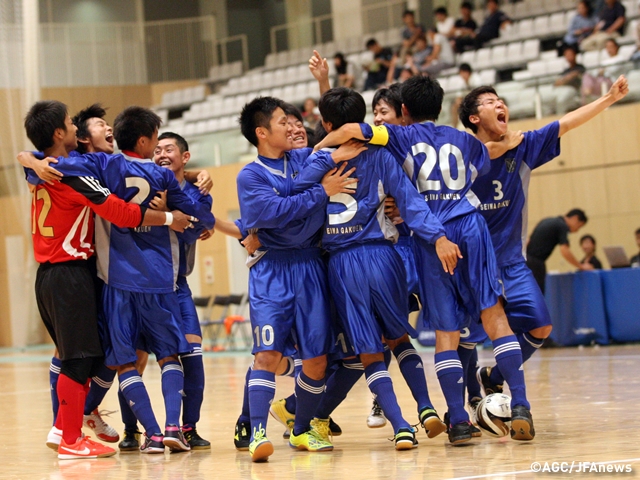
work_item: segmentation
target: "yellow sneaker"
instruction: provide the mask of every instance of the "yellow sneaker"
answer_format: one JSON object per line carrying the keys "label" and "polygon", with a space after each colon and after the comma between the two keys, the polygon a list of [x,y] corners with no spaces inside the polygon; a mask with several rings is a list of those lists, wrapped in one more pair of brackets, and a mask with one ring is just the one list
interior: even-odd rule
{"label": "yellow sneaker", "polygon": [[266,432],[260,423],[259,428],[254,428],[253,439],[249,446],[249,452],[253,462],[258,462],[267,461],[269,456],[275,451],[272,443],[265,436]]}
{"label": "yellow sneaker", "polygon": [[286,399],[282,399],[271,403],[269,411],[272,417],[289,429],[291,431],[293,430],[295,421],[295,415],[287,411],[286,406]]}
{"label": "yellow sneaker", "polygon": [[330,419],[324,419],[314,418],[310,423],[310,425],[318,434],[322,439],[330,443],[332,442],[333,434],[330,427]]}
{"label": "yellow sneaker", "polygon": [[312,428],[309,430],[297,436],[296,436],[292,430],[289,442],[291,447],[300,450],[306,450],[311,452],[328,451],[333,450],[333,446],[328,437],[328,420],[327,423],[327,431],[318,431],[317,428],[324,430],[324,425],[319,425],[316,418],[312,422]]}

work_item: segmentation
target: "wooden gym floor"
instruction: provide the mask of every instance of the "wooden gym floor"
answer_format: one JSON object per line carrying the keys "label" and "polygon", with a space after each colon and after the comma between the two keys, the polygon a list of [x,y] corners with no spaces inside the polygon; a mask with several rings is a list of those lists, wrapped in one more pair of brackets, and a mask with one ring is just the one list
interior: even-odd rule
{"label": "wooden gym floor", "polygon": [[[526,366],[527,383],[537,434],[534,441],[527,443],[483,437],[466,446],[451,447],[444,434],[430,441],[421,430],[418,449],[397,453],[388,439],[392,434],[391,427],[369,430],[365,423],[371,404],[371,396],[363,379],[357,384],[345,402],[332,416],[345,433],[334,439],[335,451],[311,454],[291,450],[281,436],[284,428],[271,418],[267,434],[277,448],[269,463],[252,464],[247,452],[236,452],[232,442],[234,426],[240,410],[245,372],[250,360],[248,353],[225,353],[205,354],[207,382],[199,433],[212,442],[212,451],[159,455],[119,454],[112,458],[96,460],[58,461],[56,454],[44,445],[51,421],[48,369],[52,349],[46,347],[23,350],[0,350],[0,424],[3,434],[0,443],[0,479],[82,480],[103,479],[203,480],[220,478],[268,480],[296,478],[313,479],[396,479],[494,478],[505,479],[592,477],[611,478],[636,476],[640,471],[640,421],[637,414],[640,391],[640,345],[542,350]],[[160,424],[164,421],[158,366],[151,361],[144,377]],[[406,419],[416,422],[415,405],[394,361],[391,367],[395,388]],[[440,413],[444,413],[445,405],[433,368],[433,351],[422,349],[431,397]],[[604,469],[609,464],[629,464],[634,471],[626,474],[577,474],[578,462],[603,462],[595,468]],[[561,467],[568,468],[574,462],[574,473],[532,473],[532,462]],[[292,378],[278,378],[276,399],[289,395],[293,386]],[[101,406],[106,410],[119,410],[115,384]],[[480,351],[480,362],[485,365],[492,361],[491,351]],[[122,431],[118,412],[107,419],[111,425]]]}

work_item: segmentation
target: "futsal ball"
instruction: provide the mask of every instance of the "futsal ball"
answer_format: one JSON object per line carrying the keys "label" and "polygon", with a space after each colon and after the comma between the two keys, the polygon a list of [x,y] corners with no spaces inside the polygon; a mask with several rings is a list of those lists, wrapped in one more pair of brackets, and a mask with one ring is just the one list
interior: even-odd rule
{"label": "futsal ball", "polygon": [[490,435],[496,437],[503,437],[509,435],[511,424],[511,397],[498,393],[494,393],[483,398],[477,407],[476,413],[478,426],[484,431]]}

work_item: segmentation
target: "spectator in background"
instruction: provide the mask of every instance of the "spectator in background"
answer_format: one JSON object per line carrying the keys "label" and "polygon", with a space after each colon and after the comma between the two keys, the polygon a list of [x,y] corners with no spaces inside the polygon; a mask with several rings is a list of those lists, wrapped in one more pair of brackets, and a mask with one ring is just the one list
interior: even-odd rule
{"label": "spectator in background", "polygon": [[579,45],[581,41],[592,33],[597,23],[597,17],[593,15],[593,10],[590,4],[587,0],[583,0],[577,3],[577,11],[571,20],[566,34],[563,39],[565,45]]}
{"label": "spectator in background", "polygon": [[498,0],[487,0],[486,5],[487,15],[483,24],[480,28],[478,32],[473,34],[469,37],[456,38],[456,50],[460,52],[471,46],[477,49],[481,48],[485,43],[500,36],[500,31],[512,22],[507,15],[499,9]]}
{"label": "spectator in background", "polygon": [[399,54],[400,58],[403,58],[405,54],[414,44],[419,35],[424,35],[425,30],[422,24],[416,24],[414,11],[410,10],[405,10],[403,13],[402,20],[405,25],[401,33],[403,41],[402,46],[401,53]]}
{"label": "spectator in background", "polygon": [[[640,68],[640,22],[636,22],[636,29],[634,33],[636,40],[636,50],[632,55],[631,59],[634,63],[634,68]],[[640,1],[638,4],[638,13],[640,13]]]}
{"label": "spectator in background", "polygon": [[[424,59],[420,65],[414,61],[412,68],[413,74],[425,73],[430,76],[435,77],[443,70],[455,66],[455,55],[451,46],[446,36],[436,31],[436,29],[429,29],[428,33],[428,37],[431,49],[430,53]],[[415,59],[416,54],[413,55]]]}
{"label": "spectator in background", "polygon": [[472,17],[473,5],[469,2],[463,2],[460,7],[460,18],[455,21],[452,37],[452,45],[460,54],[462,50],[457,50],[456,43],[456,39],[468,39],[473,37],[477,28],[477,24]]}
{"label": "spectator in background", "polygon": [[471,66],[467,63],[462,63],[459,67],[458,75],[461,81],[459,83],[455,83],[452,88],[454,89],[457,95],[451,105],[451,121],[454,128],[458,128],[459,118],[458,111],[463,98],[472,90],[482,85],[482,80],[478,74],[473,72]]}
{"label": "spectator in background", "polygon": [[601,263],[597,257],[595,256],[596,244],[595,238],[591,235],[583,235],[580,240],[580,246],[586,256],[579,263],[583,265],[589,264],[594,268],[592,269],[600,270],[603,268]]}
{"label": "spectator in background", "polygon": [[603,48],[607,39],[616,38],[622,35],[625,22],[625,8],[619,0],[606,0],[605,4],[599,14],[599,20],[594,28],[593,33],[581,42],[580,46],[583,51],[596,50]]}
{"label": "spectator in background", "polygon": [[393,55],[392,51],[388,48],[384,48],[378,43],[376,39],[372,38],[366,42],[366,48],[373,53],[373,61],[367,65],[363,65],[363,67],[368,73],[366,81],[365,80],[364,90],[373,90],[385,83]]}
{"label": "spectator in background", "polygon": [[590,264],[581,264],[572,253],[569,247],[568,234],[576,232],[586,224],[588,220],[583,210],[573,209],[564,216],[547,218],[540,221],[531,234],[526,250],[527,262],[543,294],[545,290],[546,261],[553,251],[556,245],[560,245],[560,251],[565,260],[580,270],[590,270],[594,269]]}
{"label": "spectator in background", "polygon": [[580,105],[580,92],[582,84],[582,79],[586,70],[584,66],[577,63],[576,59],[577,55],[577,46],[570,44],[564,47],[563,55],[568,64],[568,68],[564,70],[554,84],[553,94],[554,110],[556,114],[564,114],[576,108]]}
{"label": "spectator in background", "polygon": [[340,87],[353,88],[355,79],[352,66],[345,58],[343,53],[337,52],[334,56],[334,64],[336,71],[334,82],[334,87]]}
{"label": "spectator in background", "polygon": [[454,25],[455,21],[453,18],[448,16],[448,10],[444,7],[440,7],[434,10],[434,14],[436,22],[436,26],[437,32],[443,35],[448,38],[453,34]]}
{"label": "spectator in background", "polygon": [[[630,258],[630,263],[632,267],[640,267],[640,253],[639,253]],[[640,252],[640,228],[638,228],[635,232],[635,239],[639,250]]]}
{"label": "spectator in background", "polygon": [[608,39],[605,44],[606,58],[601,60],[601,64],[604,68],[599,69],[595,75],[588,73],[584,74],[582,80],[582,99],[583,103],[588,102],[593,97],[597,98],[601,96],[603,91],[609,89],[618,76],[624,73],[624,64],[628,59],[620,55],[620,51],[618,43],[613,39]]}
{"label": "spectator in background", "polygon": [[302,116],[304,120],[304,125],[311,129],[315,129],[316,125],[321,119],[319,112],[317,108],[317,103],[314,98],[308,97],[304,102],[303,107]]}

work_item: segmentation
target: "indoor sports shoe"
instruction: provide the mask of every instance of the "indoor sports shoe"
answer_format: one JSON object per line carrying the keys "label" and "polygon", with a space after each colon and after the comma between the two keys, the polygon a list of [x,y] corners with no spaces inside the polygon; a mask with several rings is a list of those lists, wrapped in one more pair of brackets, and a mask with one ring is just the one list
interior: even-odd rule
{"label": "indoor sports shoe", "polygon": [[485,396],[495,393],[503,393],[503,385],[493,384],[490,378],[492,367],[479,367],[476,372],[476,377],[481,386],[483,392]]}
{"label": "indoor sports shoe", "polygon": [[202,438],[197,432],[196,428],[189,428],[182,431],[184,438],[187,442],[192,450],[208,450],[212,448],[210,442]]}
{"label": "indoor sports shoe", "polygon": [[83,422],[84,426],[93,430],[93,431],[100,440],[111,443],[118,442],[120,437],[116,430],[105,422],[102,418],[102,414],[108,415],[108,414],[113,412],[99,412],[97,408],[88,415],[84,415]]}
{"label": "indoor sports shoe", "polygon": [[56,451],[57,451],[62,439],[62,431],[54,426],[53,425],[47,436],[46,446]]}
{"label": "indoor sports shoe", "polygon": [[470,399],[468,404],[471,415],[470,416],[472,423],[477,423],[477,409],[478,405],[482,399],[479,397],[474,397]]}
{"label": "indoor sports shoe", "polygon": [[453,425],[449,425],[448,432],[448,436],[450,444],[456,445],[470,441],[473,437],[472,428],[471,430],[472,424],[467,421]]}
{"label": "indoor sports shoe", "polygon": [[118,445],[118,447],[121,452],[131,452],[139,450],[140,446],[140,440],[141,432],[137,431],[129,431],[125,430],[123,439]]}
{"label": "indoor sports shoe", "polygon": [[473,438],[477,438],[482,436],[482,431],[478,428],[475,425],[471,424],[470,429],[471,429],[471,433]]}
{"label": "indoor sports shoe", "polygon": [[331,443],[333,434],[330,427],[330,419],[324,419],[314,418],[310,423],[311,428],[317,432],[319,436],[327,442]]}
{"label": "indoor sports shoe", "polygon": [[249,450],[250,442],[250,428],[251,430],[250,422],[243,422],[238,419],[235,426],[234,444],[236,449],[240,451],[244,451]]}
{"label": "indoor sports shoe", "polygon": [[535,431],[530,411],[524,406],[519,405],[512,407],[511,418],[511,436],[514,440],[527,441],[532,440],[535,436]]}
{"label": "indoor sports shoe", "polygon": [[387,420],[381,408],[374,398],[371,412],[367,419],[367,426],[370,428],[380,428],[386,426]]}
{"label": "indoor sports shoe", "polygon": [[285,430],[282,435],[283,439],[289,440],[291,432],[288,427],[284,429]]}
{"label": "indoor sports shoe", "polygon": [[61,460],[84,459],[89,459],[109,457],[115,455],[116,451],[112,448],[95,441],[90,440],[90,437],[82,436],[73,444],[67,444],[62,437],[58,450],[58,458]]}
{"label": "indoor sports shoe", "polygon": [[186,440],[180,428],[176,425],[167,425],[164,433],[163,444],[170,449],[172,453],[182,452],[191,450],[191,448],[189,444]]}
{"label": "indoor sports shoe", "polygon": [[423,408],[419,413],[419,419],[427,434],[428,438],[433,438],[446,431],[447,427],[445,423],[442,422],[437,413],[433,408]]}
{"label": "indoor sports shoe", "polygon": [[414,430],[411,428],[400,428],[394,437],[395,445],[395,450],[407,450],[412,449],[417,447],[418,443],[415,434]]}
{"label": "indoor sports shoe", "polygon": [[342,430],[340,426],[336,423],[335,423],[331,417],[329,417],[329,428],[332,436],[339,436],[342,434]]}
{"label": "indoor sports shoe", "polygon": [[280,423],[287,427],[290,431],[293,429],[295,421],[295,413],[291,413],[287,411],[286,406],[286,399],[282,399],[271,403],[269,413]]}
{"label": "indoor sports shoe", "polygon": [[311,429],[296,436],[293,430],[289,440],[289,445],[293,448],[300,450],[306,450],[312,452],[317,452],[330,451],[334,448],[328,437],[329,437],[328,421],[325,420],[326,423],[320,423],[315,418],[311,423]]}
{"label": "indoor sports shoe", "polygon": [[144,440],[140,448],[140,452],[146,454],[163,454],[165,450],[165,446],[163,442],[163,436],[160,434],[156,434],[149,437],[145,434],[143,435]]}
{"label": "indoor sports shoe", "polygon": [[248,449],[253,462],[262,462],[267,461],[269,456],[275,451],[273,445],[265,436],[266,433],[264,428],[255,428],[253,435],[253,440],[250,444]]}

